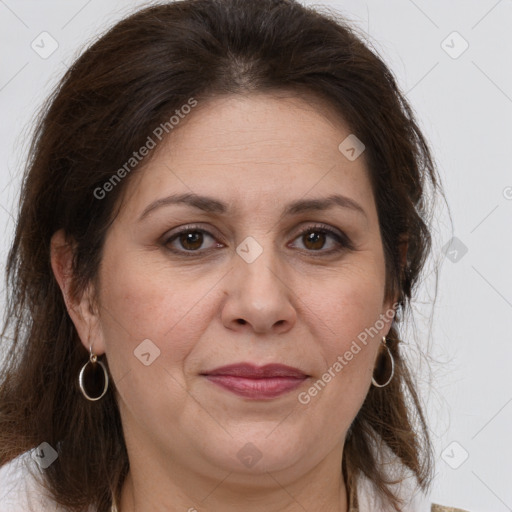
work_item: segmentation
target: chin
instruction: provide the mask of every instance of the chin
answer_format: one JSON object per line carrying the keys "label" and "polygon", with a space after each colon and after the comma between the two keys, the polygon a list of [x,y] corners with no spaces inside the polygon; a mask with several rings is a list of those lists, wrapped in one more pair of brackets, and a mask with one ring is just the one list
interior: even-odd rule
{"label": "chin", "polygon": [[215,449],[208,454],[214,464],[227,471],[235,473],[255,475],[281,471],[296,465],[301,458],[304,448],[304,441],[297,435],[297,442],[293,442],[293,435],[288,435],[285,440],[279,435],[270,434],[275,427],[275,423],[271,428],[260,429],[256,432],[248,433],[244,435],[236,435],[229,439],[223,447],[221,443],[214,442],[207,444]]}

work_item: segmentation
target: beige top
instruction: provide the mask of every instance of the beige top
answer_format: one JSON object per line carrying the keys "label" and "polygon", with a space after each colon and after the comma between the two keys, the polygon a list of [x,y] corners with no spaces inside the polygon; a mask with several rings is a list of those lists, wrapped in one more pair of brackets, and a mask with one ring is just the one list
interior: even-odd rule
{"label": "beige top", "polygon": [[431,508],[431,512],[468,512],[462,509],[450,507],[446,507],[436,504],[432,504]]}
{"label": "beige top", "polygon": [[[447,507],[436,504],[432,504],[431,507],[431,512],[469,512],[467,511],[462,509],[450,507]],[[111,508],[111,512],[118,512],[116,505],[114,503]]]}
{"label": "beige top", "polygon": [[[437,504],[432,504],[431,507],[431,512],[468,512],[467,510],[459,509],[460,508],[447,507]],[[111,512],[118,512],[115,502],[114,503],[111,508]]]}

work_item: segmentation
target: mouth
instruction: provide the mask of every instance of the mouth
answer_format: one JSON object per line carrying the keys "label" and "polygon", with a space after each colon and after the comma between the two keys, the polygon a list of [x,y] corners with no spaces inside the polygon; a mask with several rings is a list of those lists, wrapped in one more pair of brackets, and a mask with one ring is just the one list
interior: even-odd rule
{"label": "mouth", "polygon": [[255,400],[262,400],[275,398],[289,392],[303,384],[309,376],[300,370],[289,366],[278,364],[270,364],[260,367],[247,363],[241,363],[217,368],[200,374],[205,377],[212,383],[239,396]]}

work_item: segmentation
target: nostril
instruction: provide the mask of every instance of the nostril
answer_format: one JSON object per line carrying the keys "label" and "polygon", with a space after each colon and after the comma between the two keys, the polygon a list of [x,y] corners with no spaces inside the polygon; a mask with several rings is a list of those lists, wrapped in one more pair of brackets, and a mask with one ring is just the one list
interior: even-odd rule
{"label": "nostril", "polygon": [[241,319],[237,319],[237,322],[242,325],[245,325],[247,322],[245,320]]}

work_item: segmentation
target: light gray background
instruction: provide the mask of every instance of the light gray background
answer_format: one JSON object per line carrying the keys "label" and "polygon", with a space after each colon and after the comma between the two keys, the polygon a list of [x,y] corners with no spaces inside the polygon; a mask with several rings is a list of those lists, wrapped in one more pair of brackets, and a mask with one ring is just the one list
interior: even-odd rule
{"label": "light gray background", "polygon": [[[412,105],[433,148],[453,218],[453,233],[444,211],[439,214],[436,230],[435,255],[441,263],[440,283],[431,332],[428,315],[428,292],[417,301],[419,339],[431,340],[431,370],[422,377],[436,451],[436,474],[431,501],[466,508],[473,512],[512,512],[512,387],[511,383],[512,345],[512,173],[510,158],[512,139],[512,0],[450,1],[403,0],[383,1],[332,0],[321,3],[341,12],[364,32],[392,69]],[[112,0],[0,0],[0,100],[1,110],[0,141],[0,257],[2,269],[13,230],[12,214],[20,185],[21,172],[32,121],[39,105],[84,45],[143,2]],[[30,47],[33,41],[41,46],[41,32],[46,31],[59,43],[56,51],[44,60]],[[454,235],[458,240],[443,251]]]}

